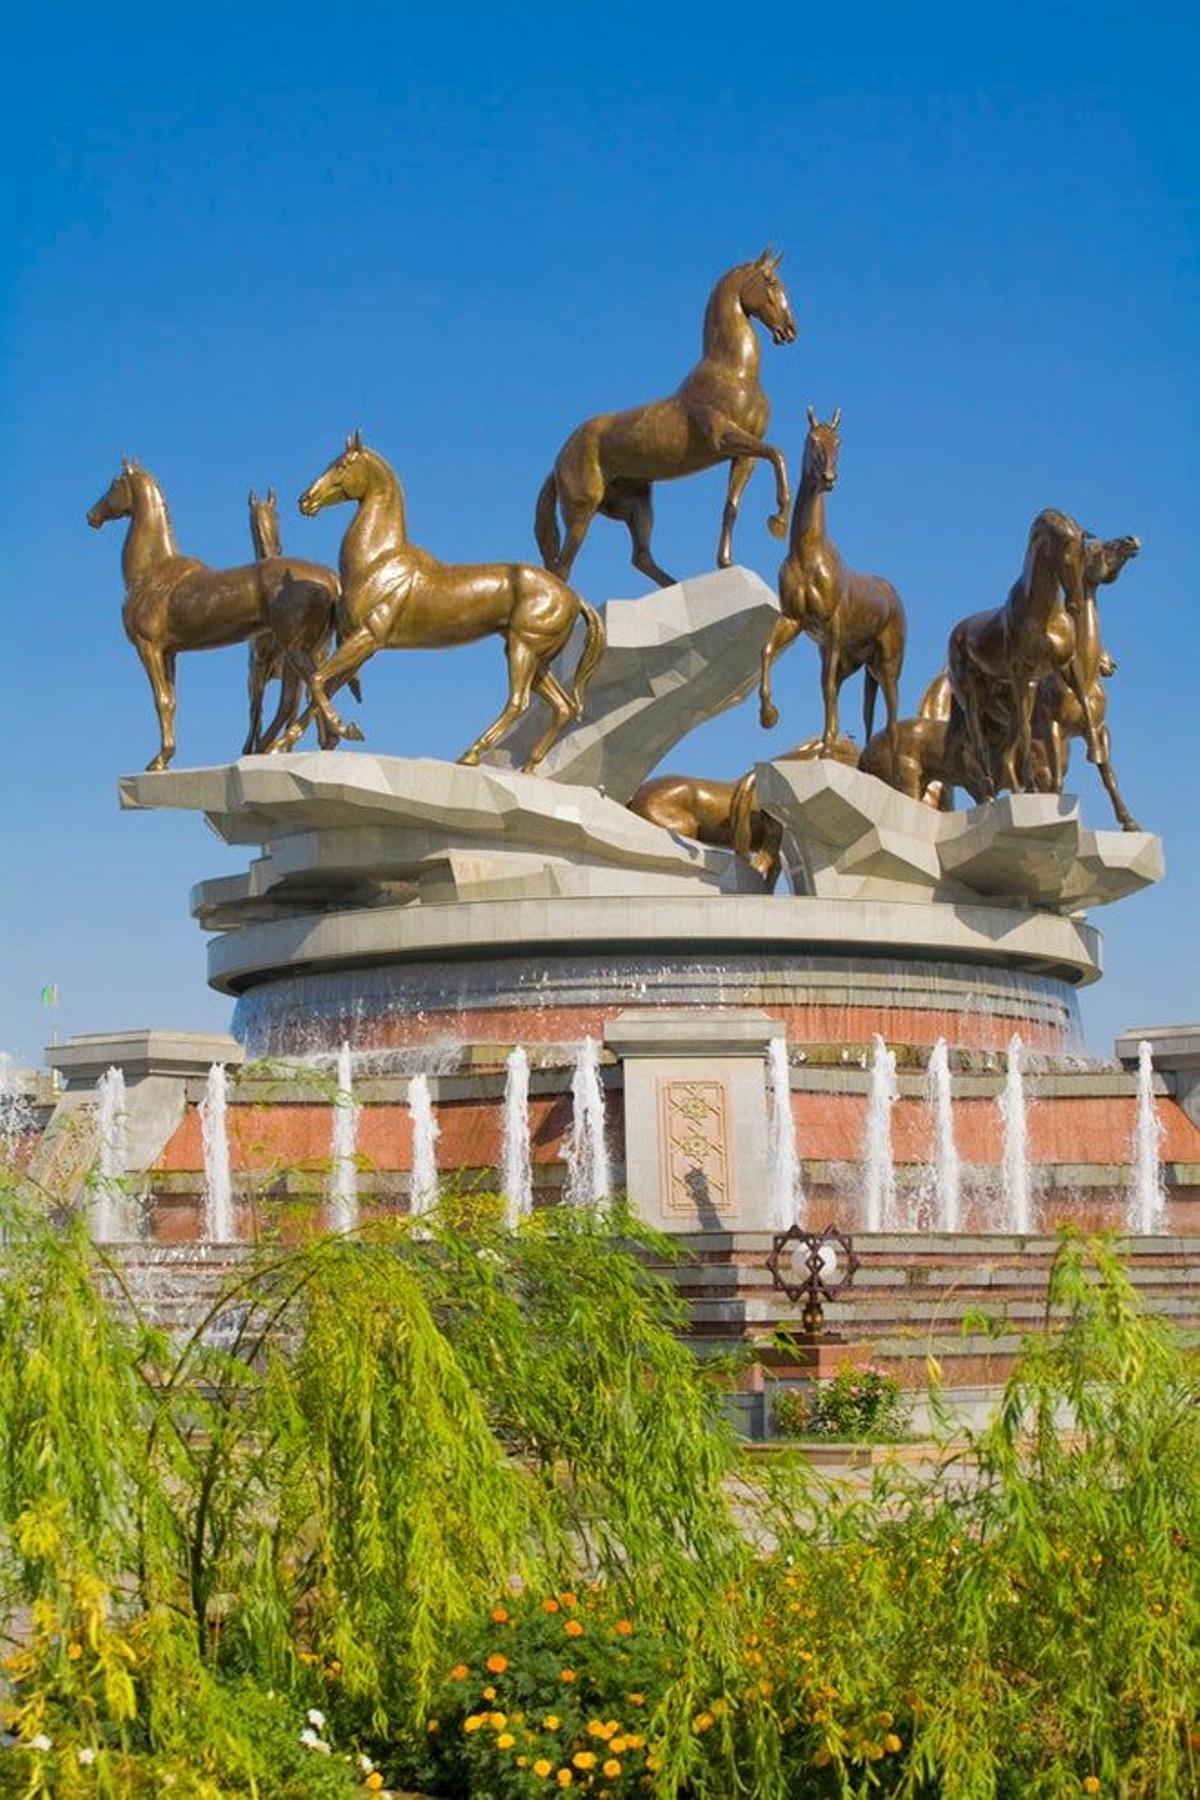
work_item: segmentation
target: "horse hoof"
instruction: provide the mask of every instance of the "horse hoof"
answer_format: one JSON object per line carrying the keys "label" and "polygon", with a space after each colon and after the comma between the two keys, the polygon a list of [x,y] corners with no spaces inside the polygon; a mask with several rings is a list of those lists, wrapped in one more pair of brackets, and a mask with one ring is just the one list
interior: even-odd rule
{"label": "horse hoof", "polygon": [[779,717],[778,709],[771,703],[760,707],[760,725],[765,729],[771,729],[778,723]]}
{"label": "horse hoof", "polygon": [[170,758],[159,753],[151,762],[146,765],[146,772],[162,772],[167,769]]}
{"label": "horse hoof", "polygon": [[1121,821],[1123,831],[1129,832],[1140,832],[1142,829],[1136,820],[1131,817],[1127,817]]}
{"label": "horse hoof", "polygon": [[460,765],[467,766],[475,766],[479,764],[481,752],[471,748],[458,759]]}
{"label": "horse hoof", "polygon": [[767,522],[770,534],[777,539],[781,540],[786,537],[788,528],[788,518],[786,514],[771,515]]}

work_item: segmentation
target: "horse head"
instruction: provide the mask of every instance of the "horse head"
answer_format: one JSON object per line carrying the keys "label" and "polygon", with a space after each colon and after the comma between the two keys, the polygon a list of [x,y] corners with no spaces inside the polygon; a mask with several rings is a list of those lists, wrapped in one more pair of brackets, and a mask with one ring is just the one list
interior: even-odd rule
{"label": "horse head", "polygon": [[785,289],[777,273],[782,254],[767,247],[754,262],[744,265],[740,296],[742,306],[747,315],[758,319],[770,332],[775,344],[793,343],[797,335],[796,321]]}
{"label": "horse head", "polygon": [[1085,565],[1085,584],[1089,592],[1094,592],[1099,585],[1106,585],[1115,581],[1128,561],[1137,556],[1140,550],[1140,541],[1136,536],[1128,535],[1108,540],[1089,539],[1086,546]]}
{"label": "horse head", "polygon": [[810,480],[822,491],[831,491],[836,484],[838,471],[837,466],[840,447],[840,428],[841,408],[836,408],[829,422],[821,422],[810,405],[806,412],[809,426],[804,448],[802,478]]}
{"label": "horse head", "polygon": [[1089,537],[1076,521],[1055,509],[1044,509],[1034,521],[1029,534],[1026,565],[1029,585],[1039,565],[1052,574],[1061,588],[1066,605],[1075,612],[1084,604]]}
{"label": "horse head", "polygon": [[88,525],[98,530],[104,523],[120,518],[132,516],[134,505],[134,477],[139,472],[136,465],[123,456],[121,472],[114,478],[105,492],[86,514]]}
{"label": "horse head", "polygon": [[356,430],[347,437],[345,449],[308,487],[299,498],[299,510],[306,516],[313,516],[325,506],[363,499],[367,489],[369,473],[369,459],[373,459],[374,453],[364,447],[360,431]]}
{"label": "horse head", "polygon": [[271,486],[264,500],[260,500],[252,489],[248,497],[251,534],[257,556],[261,559],[280,556],[281,552],[281,538],[278,517],[276,492]]}

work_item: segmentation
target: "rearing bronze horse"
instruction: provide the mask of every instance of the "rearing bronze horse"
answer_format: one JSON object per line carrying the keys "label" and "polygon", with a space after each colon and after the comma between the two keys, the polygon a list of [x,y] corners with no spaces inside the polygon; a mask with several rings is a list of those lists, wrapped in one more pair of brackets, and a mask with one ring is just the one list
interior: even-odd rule
{"label": "rearing bronze horse", "polygon": [[141,660],[152,688],[160,729],[160,751],[147,766],[151,771],[166,769],[175,753],[175,665],[178,652],[229,646],[253,638],[271,623],[272,608],[285,588],[301,591],[329,609],[331,572],[317,564],[290,557],[274,557],[229,569],[213,569],[197,559],[180,555],[164,496],[153,475],[124,458],[121,470],[86,516],[94,529],[117,518],[130,518],[122,556],[126,595],[122,614],[125,631]]}
{"label": "rearing bronze horse", "polygon": [[[718,567],[728,567],[732,560],[732,532],[741,497],[758,458],[769,461],[775,470],[777,510],[767,524],[778,539],[786,534],[790,502],[787,471],[782,453],[764,441],[770,407],[759,378],[760,348],[751,320],[760,319],[778,345],[795,341],[797,325],[777,271],[781,257],[769,250],[726,273],[712,291],[705,313],[702,358],[672,396],[621,412],[597,415],[577,428],[562,448],[538,496],[534,532],[545,566],[566,580],[596,511],[626,523],[632,540],[632,565],[663,587],[673,582],[652,556],[652,482],[690,475],[728,460],[731,465],[717,557]],[[562,511],[566,537],[559,538],[558,509]]]}
{"label": "rearing bronze horse", "polygon": [[[346,448],[299,498],[300,510],[310,517],[326,505],[353,502],[357,509],[342,541],[340,553],[341,597],[337,620],[343,643],[309,678],[311,705],[274,748],[291,748],[315,711],[333,737],[362,739],[358,726],[344,724],[330,705],[330,695],[380,649],[431,648],[470,643],[495,633],[505,638],[509,675],[509,699],[500,714],[459,759],[474,764],[529,706],[531,692],[543,697],[554,716],[531,750],[525,768],[537,765],[570,718],[580,716],[584,694],[605,643],[600,616],[557,576],[543,569],[516,563],[447,565],[408,540],[403,492],[394,471],[381,455],[364,446],[357,431],[347,441]],[[569,695],[552,672],[551,664],[568,641],[578,616],[585,624],[584,642]]]}

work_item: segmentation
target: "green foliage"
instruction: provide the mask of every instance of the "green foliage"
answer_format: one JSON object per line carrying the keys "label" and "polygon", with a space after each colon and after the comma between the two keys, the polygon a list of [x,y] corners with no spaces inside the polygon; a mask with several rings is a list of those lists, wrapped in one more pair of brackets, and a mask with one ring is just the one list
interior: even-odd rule
{"label": "green foliage", "polygon": [[909,1413],[897,1378],[873,1367],[859,1368],[844,1367],[830,1379],[801,1388],[779,1389],[773,1394],[771,1411],[776,1434],[783,1437],[828,1438],[855,1441],[895,1441],[904,1435]]}
{"label": "green foliage", "polygon": [[743,1467],[714,1383],[681,1342],[679,1302],[645,1261],[666,1248],[626,1217],[560,1211],[507,1233],[488,1204],[263,1254],[240,1269],[190,1337],[167,1336],[86,1237],[13,1203],[7,1209],[0,1286],[0,1611],[8,1640],[6,1721],[18,1747],[0,1751],[0,1795],[324,1796],[393,1783],[440,1796],[520,1796],[567,1787],[595,1793],[782,1800],[809,1795],[1058,1797],[1093,1790],[1160,1800],[1195,1792],[1200,1438],[1195,1377],[1166,1328],[1139,1313],[1127,1278],[1105,1246],[1065,1240],[1051,1276],[1046,1334],[1031,1340],[991,1424],[924,1474],[885,1465],[866,1492],[822,1485],[797,1455]]}

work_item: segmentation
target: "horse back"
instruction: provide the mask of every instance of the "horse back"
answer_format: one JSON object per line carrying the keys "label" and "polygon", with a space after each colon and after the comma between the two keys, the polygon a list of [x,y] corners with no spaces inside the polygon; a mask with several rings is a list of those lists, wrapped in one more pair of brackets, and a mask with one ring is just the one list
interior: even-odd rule
{"label": "horse back", "polygon": [[259,574],[265,565],[255,562],[219,570],[198,564],[173,586],[166,606],[166,649],[191,650],[223,646],[243,641],[261,629],[265,620],[266,588]]}
{"label": "horse back", "polygon": [[[619,412],[598,416],[581,429],[590,436],[590,446],[606,484],[614,479],[647,482],[689,474],[713,465],[718,460],[676,396]],[[573,449],[574,439],[565,448],[561,460],[567,462]]]}

